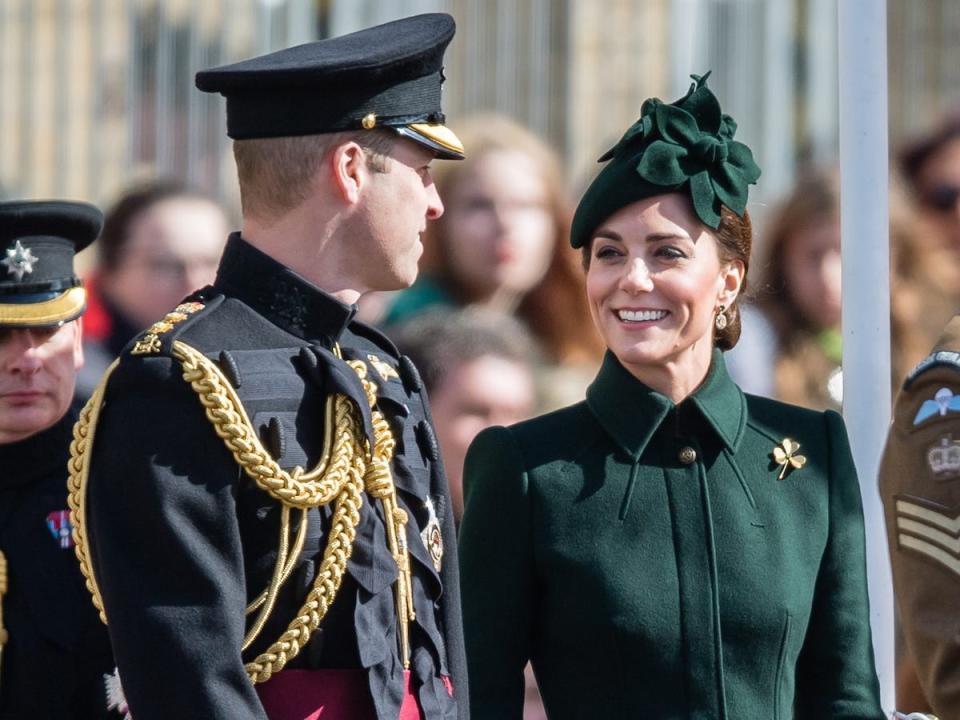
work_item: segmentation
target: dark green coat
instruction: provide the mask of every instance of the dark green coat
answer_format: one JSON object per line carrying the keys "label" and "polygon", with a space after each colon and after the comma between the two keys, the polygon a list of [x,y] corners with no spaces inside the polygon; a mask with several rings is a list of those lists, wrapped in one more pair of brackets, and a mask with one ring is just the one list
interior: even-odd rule
{"label": "dark green coat", "polygon": [[[510,427],[489,429],[475,439],[465,469],[465,513],[460,538],[464,613],[473,720],[521,718],[524,664],[531,659],[550,718],[639,718],[658,720],[882,719],[870,637],[860,493],[842,419],[835,412],[815,412],[743,394],[727,375],[721,353],[715,352],[711,373],[698,391],[678,406],[634,379],[609,352],[583,403]],[[771,451],[787,436],[799,442],[807,465],[781,479]]]}

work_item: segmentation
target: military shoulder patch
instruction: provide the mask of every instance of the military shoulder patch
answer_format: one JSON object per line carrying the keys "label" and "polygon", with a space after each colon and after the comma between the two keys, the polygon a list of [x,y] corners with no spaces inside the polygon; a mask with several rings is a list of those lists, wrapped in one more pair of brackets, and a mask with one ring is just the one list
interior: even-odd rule
{"label": "military shoulder patch", "polygon": [[941,350],[933,353],[921,361],[908,375],[903,384],[903,389],[907,390],[919,376],[928,370],[935,367],[952,367],[960,372],[960,352]]}
{"label": "military shoulder patch", "polygon": [[927,465],[937,480],[947,480],[960,477],[960,440],[954,440],[951,434],[939,438],[938,442],[927,450]]}
{"label": "military shoulder patch", "polygon": [[949,414],[960,413],[960,396],[955,395],[951,389],[946,387],[942,387],[934,393],[934,398],[923,401],[914,418],[913,425],[916,426],[931,418],[938,417],[945,417]]}
{"label": "military shoulder patch", "polygon": [[156,354],[161,350],[161,341],[160,336],[167,333],[177,325],[205,307],[204,303],[198,302],[187,302],[178,306],[172,311],[166,314],[162,320],[156,322],[148,328],[142,336],[138,339],[130,352],[134,355]]}
{"label": "military shoulder patch", "polygon": [[898,547],[928,559],[960,577],[960,507],[949,508],[925,499],[906,496],[897,496],[895,504]]}

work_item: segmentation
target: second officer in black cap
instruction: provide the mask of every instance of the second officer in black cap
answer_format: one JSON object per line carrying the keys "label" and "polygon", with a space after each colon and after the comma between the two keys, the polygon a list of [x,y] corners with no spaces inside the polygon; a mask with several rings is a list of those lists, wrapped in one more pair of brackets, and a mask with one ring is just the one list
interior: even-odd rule
{"label": "second officer in black cap", "polygon": [[86,306],[85,292],[73,270],[73,256],[96,238],[103,220],[99,210],[87,204],[56,201],[0,202],[0,720],[27,718],[62,720],[119,717],[107,709],[104,676],[113,670],[109,640],[90,603],[73,555],[71,516],[67,503],[66,464],[75,414],[72,409],[76,373],[82,363],[80,317]]}
{"label": "second officer in black cap", "polygon": [[235,720],[306,718],[466,718],[467,694],[452,513],[425,396],[416,369],[385,337],[354,319],[355,303],[366,292],[406,287],[415,280],[425,225],[444,211],[430,175],[433,160],[463,156],[457,137],[444,126],[440,103],[443,53],[455,30],[449,15],[424,15],[197,74],[199,89],[225,94],[241,189],[244,227],[229,239],[214,285],[197,292],[135,339],[80,416],[73,480],[81,563],[109,629],[129,710],[136,720],[187,718]]}

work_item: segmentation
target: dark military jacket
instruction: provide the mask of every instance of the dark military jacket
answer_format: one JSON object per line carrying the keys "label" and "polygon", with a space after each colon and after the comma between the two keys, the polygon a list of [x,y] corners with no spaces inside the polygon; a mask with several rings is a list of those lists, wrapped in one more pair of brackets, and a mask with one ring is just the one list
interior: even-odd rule
{"label": "dark military jacket", "polygon": [[893,422],[881,463],[879,484],[885,510],[896,600],[907,649],[915,660],[918,678],[933,711],[942,718],[960,717],[960,315],[947,326],[933,353],[909,375],[895,403]]}
{"label": "dark military jacket", "polygon": [[[863,524],[859,488],[842,420],[835,412],[816,412],[741,393],[728,375],[718,350],[707,378],[693,395],[678,405],[634,379],[609,352],[584,402],[514,426],[483,431],[469,450],[465,471],[465,510],[460,536],[466,637],[474,719],[520,720],[523,702],[523,667],[531,659],[550,720],[590,718],[654,718],[658,720],[779,720],[788,718],[882,720],[869,626]],[[806,464],[783,473],[772,452],[787,437],[798,443]]]}
{"label": "dark military jacket", "polygon": [[[324,403],[333,375],[356,376],[328,351],[338,342],[345,358],[363,360],[378,388],[378,402],[398,442],[392,467],[400,504],[408,513],[415,616],[411,640],[413,685],[428,720],[467,717],[466,681],[452,512],[424,392],[416,369],[386,338],[353,319],[354,311],[234,235],[229,241],[214,285],[196,296],[206,307],[164,334],[158,353],[126,354],[109,382],[94,444],[88,494],[91,543],[120,672],[133,717],[139,720],[182,718],[249,720],[267,717],[242,666],[279,638],[305,601],[325,544],[332,509],[310,510],[307,544],[264,630],[248,652],[241,654],[245,607],[267,587],[275,564],[281,507],[250,480],[231,457],[169,352],[174,340],[182,340],[217,362],[235,387],[248,416],[282,468],[313,467],[322,452]],[[367,670],[371,698],[379,718],[397,718],[404,688],[393,588],[397,576],[379,503],[365,496],[353,551],[342,586],[319,630],[287,668]],[[439,520],[445,548],[439,573],[420,534],[430,523],[429,499]],[[452,678],[456,700],[449,696],[441,676]]]}
{"label": "dark military jacket", "polygon": [[8,592],[2,601],[4,622],[10,638],[3,650],[0,672],[0,720],[84,720],[120,717],[107,709],[104,675],[112,672],[114,667],[107,633],[90,602],[74,555],[66,485],[68,452],[74,415],[70,413],[55,426],[20,442],[0,445],[0,548],[8,562]]}

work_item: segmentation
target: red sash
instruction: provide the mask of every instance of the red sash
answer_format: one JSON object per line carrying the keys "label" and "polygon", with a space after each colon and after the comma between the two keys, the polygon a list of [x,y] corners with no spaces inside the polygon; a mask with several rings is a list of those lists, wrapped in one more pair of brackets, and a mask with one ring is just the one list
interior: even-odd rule
{"label": "red sash", "polygon": [[[368,685],[366,670],[306,670],[286,669],[270,677],[269,681],[255,686],[262,704],[270,720],[377,720]],[[398,720],[423,720],[417,699],[411,688],[410,672],[405,672],[405,684],[403,701]],[[452,686],[445,676],[444,683],[452,696]]]}

